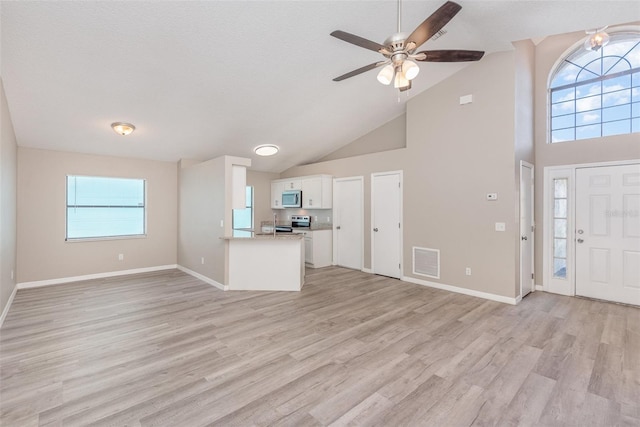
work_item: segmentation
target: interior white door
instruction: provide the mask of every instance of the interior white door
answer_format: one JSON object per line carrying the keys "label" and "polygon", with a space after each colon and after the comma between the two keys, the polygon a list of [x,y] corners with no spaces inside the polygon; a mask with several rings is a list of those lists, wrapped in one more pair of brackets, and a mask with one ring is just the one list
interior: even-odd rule
{"label": "interior white door", "polygon": [[594,298],[631,304],[640,305],[640,164],[583,168],[576,169],[576,294]]}
{"label": "interior white door", "polygon": [[334,202],[334,256],[335,264],[349,268],[361,270],[363,257],[363,177],[354,177],[352,178],[346,178],[336,179],[333,186]]}
{"label": "interior white door", "polygon": [[372,174],[372,265],[373,273],[396,278],[400,278],[401,269],[400,265],[401,243],[401,177],[400,172]]}
{"label": "interior white door", "polygon": [[533,200],[534,191],[533,168],[530,164],[521,163],[520,172],[520,274],[521,296],[523,297],[533,290],[533,271],[534,260],[533,256],[534,252],[533,247],[534,238],[533,215]]}

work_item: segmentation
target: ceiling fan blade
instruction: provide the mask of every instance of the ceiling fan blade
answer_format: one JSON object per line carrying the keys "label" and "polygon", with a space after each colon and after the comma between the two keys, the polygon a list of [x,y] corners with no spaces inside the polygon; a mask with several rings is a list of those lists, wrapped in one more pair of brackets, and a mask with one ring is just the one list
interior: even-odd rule
{"label": "ceiling fan blade", "polygon": [[338,30],[331,32],[330,35],[332,36],[352,44],[377,52],[381,49],[385,49],[385,46],[353,34]]}
{"label": "ceiling fan blade", "polygon": [[427,56],[423,59],[414,58],[418,61],[433,62],[459,62],[478,61],[483,57],[484,53],[483,51],[466,50],[432,50],[430,51],[424,51],[416,53],[415,55],[419,55],[423,54]]}
{"label": "ceiling fan blade", "polygon": [[459,4],[451,1],[448,1],[437,10],[417,27],[406,39],[405,46],[410,42],[416,43],[414,49],[420,46],[428,40],[445,26],[462,8]]}
{"label": "ceiling fan blade", "polygon": [[386,64],[390,62],[391,61],[378,61],[380,62],[373,63],[347,73],[333,79],[333,81],[341,81],[365,72]]}

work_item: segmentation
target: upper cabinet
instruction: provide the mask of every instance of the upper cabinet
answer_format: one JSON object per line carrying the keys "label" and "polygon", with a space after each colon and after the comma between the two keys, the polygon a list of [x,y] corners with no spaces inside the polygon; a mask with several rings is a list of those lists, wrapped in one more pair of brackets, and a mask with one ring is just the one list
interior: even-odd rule
{"label": "upper cabinet", "polygon": [[299,177],[276,180],[271,182],[271,209],[283,209],[282,204],[282,192],[292,190],[302,190],[302,209],[332,209],[332,176],[328,175],[315,175],[311,176]]}
{"label": "upper cabinet", "polygon": [[282,206],[282,194],[285,188],[285,181],[276,180],[271,182],[271,209],[284,209]]}
{"label": "upper cabinet", "polygon": [[302,189],[303,209],[328,209],[332,208],[332,177],[328,175],[322,175],[318,176],[302,177]]}
{"label": "upper cabinet", "polygon": [[279,180],[282,182],[283,186],[283,191],[294,190],[302,190],[302,180],[299,178],[288,178],[290,179]]}

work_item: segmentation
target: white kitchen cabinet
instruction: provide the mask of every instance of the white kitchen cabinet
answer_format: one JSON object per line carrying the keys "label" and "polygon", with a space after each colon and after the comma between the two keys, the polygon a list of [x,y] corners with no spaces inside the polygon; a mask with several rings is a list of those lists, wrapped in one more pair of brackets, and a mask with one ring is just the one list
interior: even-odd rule
{"label": "white kitchen cabinet", "polygon": [[299,178],[291,178],[289,179],[281,180],[283,184],[283,191],[296,190],[302,190],[302,180]]}
{"label": "white kitchen cabinet", "polygon": [[272,181],[271,186],[271,209],[284,209],[282,206],[282,194],[284,190],[284,181]]}
{"label": "white kitchen cabinet", "polygon": [[302,196],[303,200],[302,207],[305,209],[332,209],[332,177],[329,175],[319,175],[315,176],[303,177],[301,180]]}
{"label": "white kitchen cabinet", "polygon": [[305,246],[305,263],[312,268],[319,268],[329,266],[332,264],[332,230],[327,230],[304,231],[296,230],[293,233],[304,234],[305,236],[304,240]]}

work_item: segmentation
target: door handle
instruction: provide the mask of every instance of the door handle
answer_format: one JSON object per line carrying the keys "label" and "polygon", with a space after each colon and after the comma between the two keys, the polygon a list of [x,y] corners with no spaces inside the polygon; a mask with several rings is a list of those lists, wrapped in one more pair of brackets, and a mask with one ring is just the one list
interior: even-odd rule
{"label": "door handle", "polygon": [[374,232],[378,232],[378,228],[374,228],[373,230]]}
{"label": "door handle", "polygon": [[340,226],[336,226],[336,229],[339,230],[342,228]]}
{"label": "door handle", "polygon": [[582,243],[585,241],[583,239],[579,238],[578,240],[577,238],[577,243]]}
{"label": "door handle", "polygon": [[522,235],[521,240],[524,241],[528,240],[527,236],[523,236]]}

